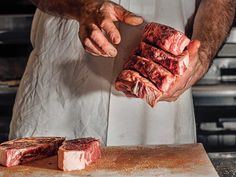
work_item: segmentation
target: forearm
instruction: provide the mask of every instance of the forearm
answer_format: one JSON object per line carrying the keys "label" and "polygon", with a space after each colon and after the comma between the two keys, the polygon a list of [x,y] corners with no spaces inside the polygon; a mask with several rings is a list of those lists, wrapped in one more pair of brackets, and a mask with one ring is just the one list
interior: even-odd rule
{"label": "forearm", "polygon": [[100,6],[102,2],[105,2],[102,0],[57,0],[31,0],[39,9],[45,12],[53,15],[60,16],[66,18],[72,18],[77,20],[80,21],[87,15],[89,15],[95,11],[93,10],[96,10],[98,6]]}
{"label": "forearm", "polygon": [[227,35],[229,31],[233,21],[235,12],[236,4],[235,0],[202,0],[201,2],[194,21],[193,31],[193,35],[192,37],[193,39],[197,39],[201,42],[201,46],[199,52],[200,57],[204,58],[203,63],[208,68],[210,64],[223,42]]}

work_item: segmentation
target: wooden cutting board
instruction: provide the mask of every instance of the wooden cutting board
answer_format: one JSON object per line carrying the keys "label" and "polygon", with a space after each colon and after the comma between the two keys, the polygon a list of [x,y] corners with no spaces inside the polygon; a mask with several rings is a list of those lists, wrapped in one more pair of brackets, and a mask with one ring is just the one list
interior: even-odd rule
{"label": "wooden cutting board", "polygon": [[0,177],[57,177],[92,176],[97,177],[118,176],[116,177],[132,176],[139,177],[137,176],[152,177],[156,176],[159,177],[218,177],[218,176],[205,151],[201,144],[191,144],[189,145],[173,145],[169,146],[165,145],[157,146],[141,146],[119,147],[107,147],[102,149],[102,158],[95,163],[87,167],[86,170],[69,172],[60,171],[57,167],[57,157],[55,156],[49,158],[36,161],[22,165],[8,168],[0,166]]}

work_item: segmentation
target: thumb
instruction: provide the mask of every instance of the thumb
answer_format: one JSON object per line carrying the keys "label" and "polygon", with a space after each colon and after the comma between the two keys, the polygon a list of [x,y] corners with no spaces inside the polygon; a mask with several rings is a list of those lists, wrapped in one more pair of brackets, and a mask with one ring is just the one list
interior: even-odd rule
{"label": "thumb", "polygon": [[200,41],[198,40],[192,40],[187,47],[187,48],[189,55],[189,62],[190,60],[188,68],[189,72],[190,71],[194,69],[195,68],[199,58],[198,55],[199,55]]}
{"label": "thumb", "polygon": [[144,20],[143,19],[141,16],[138,16],[133,13],[129,11],[128,11],[122,7],[118,5],[114,7],[114,12],[115,10],[116,17],[118,20],[130,25],[134,25],[133,26],[142,24]]}
{"label": "thumb", "polygon": [[187,47],[188,51],[190,56],[193,56],[197,54],[201,44],[199,40],[192,40]]}

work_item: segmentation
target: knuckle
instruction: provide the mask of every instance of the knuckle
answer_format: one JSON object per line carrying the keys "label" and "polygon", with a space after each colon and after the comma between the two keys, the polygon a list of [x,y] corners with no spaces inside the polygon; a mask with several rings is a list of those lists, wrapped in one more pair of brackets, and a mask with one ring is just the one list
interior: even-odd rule
{"label": "knuckle", "polygon": [[100,8],[99,10],[102,11],[108,8],[112,5],[112,2],[108,1],[107,1],[103,2],[103,3]]}
{"label": "knuckle", "polygon": [[114,31],[110,30],[108,32],[107,30],[107,35],[111,37],[112,38],[117,37],[116,33]]}
{"label": "knuckle", "polygon": [[103,50],[103,48],[108,46],[109,45],[107,41],[106,42],[106,38],[105,38],[102,40],[97,41],[97,43],[98,47],[102,48]]}
{"label": "knuckle", "polygon": [[124,17],[129,16],[133,14],[129,11],[125,10],[124,16],[126,16]]}
{"label": "knuckle", "polygon": [[110,36],[114,36],[113,33],[113,31],[109,30],[108,32],[107,30],[107,35]]}
{"label": "knuckle", "polygon": [[90,31],[97,29],[98,28],[96,24],[92,23],[91,23],[88,25],[88,29],[92,30]]}
{"label": "knuckle", "polygon": [[109,44],[105,42],[101,43],[100,43],[99,47],[103,50],[107,52],[110,48],[109,49]]}
{"label": "knuckle", "polygon": [[103,29],[108,23],[109,25],[110,20],[109,20],[105,18],[101,20],[100,25]]}
{"label": "knuckle", "polygon": [[90,46],[91,44],[90,39],[89,38],[85,38],[83,43],[85,47],[86,46]]}
{"label": "knuckle", "polygon": [[97,38],[99,34],[98,30],[93,30],[90,35],[90,36],[92,39],[96,39]]}

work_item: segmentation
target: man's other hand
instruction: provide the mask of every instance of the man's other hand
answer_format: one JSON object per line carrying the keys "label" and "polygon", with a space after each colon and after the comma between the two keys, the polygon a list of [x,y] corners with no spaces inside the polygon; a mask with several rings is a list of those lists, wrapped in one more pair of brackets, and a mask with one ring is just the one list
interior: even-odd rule
{"label": "man's other hand", "polygon": [[163,96],[162,100],[165,101],[173,101],[177,100],[178,97],[195,83],[201,78],[202,78],[205,73],[207,72],[209,65],[210,65],[209,60],[206,59],[204,55],[200,55],[199,50],[200,46],[200,42],[198,40],[195,40],[191,41],[188,47],[189,54],[189,58],[190,62],[188,68],[184,73],[182,76],[177,76],[177,78],[175,82],[170,88]]}
{"label": "man's other hand", "polygon": [[[95,56],[114,57],[117,55],[117,51],[113,44],[119,44],[121,40],[120,34],[117,28],[114,23],[116,21],[120,21],[130,25],[138,25],[143,23],[143,18],[132,13],[128,11],[119,5],[109,1],[102,1],[101,6],[96,6],[92,12],[84,16],[80,22],[80,31],[79,33],[80,39],[86,51],[90,53]],[[91,8],[91,3],[89,6],[84,8]]]}

